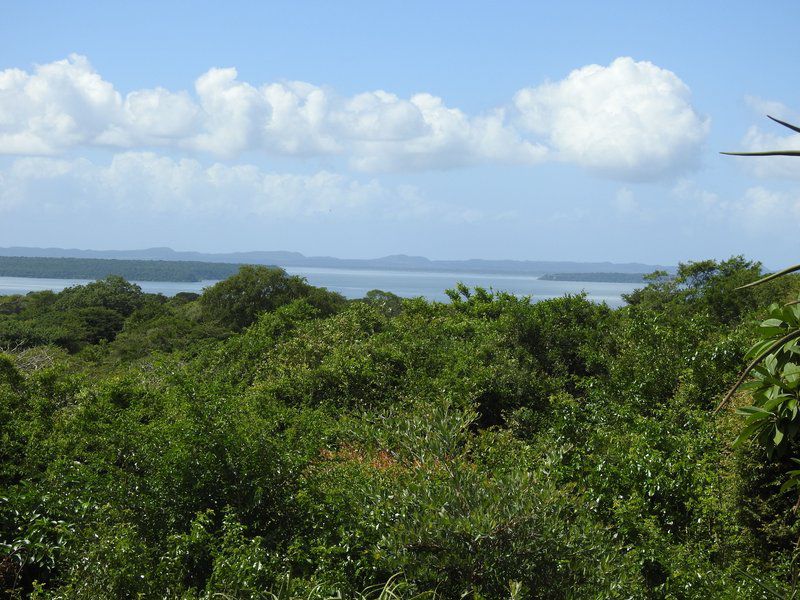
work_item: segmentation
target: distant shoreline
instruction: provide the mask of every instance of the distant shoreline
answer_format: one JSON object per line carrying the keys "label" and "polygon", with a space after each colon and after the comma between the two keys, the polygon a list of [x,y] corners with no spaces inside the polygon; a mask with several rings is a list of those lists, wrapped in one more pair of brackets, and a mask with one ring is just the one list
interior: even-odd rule
{"label": "distant shoreline", "polygon": [[[465,260],[431,260],[425,257],[397,255],[371,259],[345,259],[323,256],[306,256],[297,252],[281,251],[263,251],[224,253],[207,253],[176,251],[169,248],[155,248],[123,251],[111,250],[106,251],[50,248],[10,247],[0,249],[0,257],[41,258],[67,258],[93,260],[134,261],[181,263],[192,263],[199,269],[214,272],[211,265],[227,265],[221,268],[223,272],[233,274],[240,264],[256,264],[270,266],[312,268],[369,269],[384,271],[399,271],[443,273],[525,275],[540,277],[546,274],[626,273],[640,275],[658,270],[675,271],[675,267],[637,263],[471,259]],[[176,272],[189,271],[188,267],[176,267]],[[200,277],[210,279],[223,277]]]}
{"label": "distant shoreline", "polygon": [[[179,282],[191,283],[212,280],[222,280],[236,273],[242,263],[222,263],[218,262],[82,258],[32,257],[18,257],[0,256],[0,277],[91,280],[101,279],[110,275],[118,275],[130,281]],[[280,265],[289,269],[306,268],[310,269],[413,273],[429,273],[433,275],[483,275],[487,276],[536,278],[547,281],[626,283],[643,283],[643,273],[598,272],[588,273],[528,273],[516,271],[466,270],[459,271],[394,265],[385,267],[377,267],[373,265],[357,267],[327,266],[314,266],[298,267],[291,265]]]}

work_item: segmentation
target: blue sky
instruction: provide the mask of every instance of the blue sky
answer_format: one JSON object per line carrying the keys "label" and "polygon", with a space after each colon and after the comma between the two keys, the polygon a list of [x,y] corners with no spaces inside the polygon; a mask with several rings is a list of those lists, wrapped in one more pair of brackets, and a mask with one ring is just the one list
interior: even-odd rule
{"label": "blue sky", "polygon": [[208,251],[281,249],[354,258],[403,253],[440,258],[493,258],[637,261],[664,263],[743,254],[776,267],[797,258],[800,220],[800,160],[724,158],[716,152],[729,149],[800,148],[800,137],[769,122],[764,113],[800,121],[797,75],[799,3],[675,2],[661,4],[636,2],[404,2],[164,3],[4,2],[0,31],[0,244],[97,248],[170,247]]}

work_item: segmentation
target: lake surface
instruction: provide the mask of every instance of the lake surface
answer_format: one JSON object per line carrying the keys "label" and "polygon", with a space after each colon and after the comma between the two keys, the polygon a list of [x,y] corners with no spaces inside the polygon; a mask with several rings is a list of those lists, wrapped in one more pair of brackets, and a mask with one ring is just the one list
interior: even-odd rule
{"label": "lake surface", "polygon": [[[624,305],[621,295],[642,287],[643,284],[590,282],[548,281],[525,275],[459,273],[320,268],[288,267],[286,271],[291,274],[305,277],[310,284],[327,288],[338,292],[349,298],[361,298],[372,288],[388,291],[404,297],[424,297],[430,300],[447,301],[445,290],[453,287],[460,281],[470,287],[480,286],[540,300],[585,292],[591,301],[604,302],[613,307]],[[70,286],[87,284],[92,280],[0,277],[0,295],[23,294],[33,291],[51,290],[58,291]],[[146,292],[171,296],[181,291],[198,292],[216,282],[211,280],[198,282],[136,282]]]}

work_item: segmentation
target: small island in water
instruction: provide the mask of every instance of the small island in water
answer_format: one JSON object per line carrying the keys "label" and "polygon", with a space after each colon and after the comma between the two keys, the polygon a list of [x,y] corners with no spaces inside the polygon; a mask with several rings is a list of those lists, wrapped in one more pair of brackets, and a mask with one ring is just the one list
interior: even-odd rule
{"label": "small island in water", "polygon": [[599,272],[593,272],[591,273],[549,273],[540,277],[541,280],[554,281],[596,282],[623,283],[644,283],[645,279],[646,273]]}

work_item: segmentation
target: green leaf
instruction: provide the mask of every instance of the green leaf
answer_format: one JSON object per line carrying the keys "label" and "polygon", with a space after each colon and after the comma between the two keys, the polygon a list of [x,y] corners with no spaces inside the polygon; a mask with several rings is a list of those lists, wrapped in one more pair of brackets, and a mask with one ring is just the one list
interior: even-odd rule
{"label": "green leaf", "polygon": [[785,492],[789,490],[794,487],[800,486],[800,479],[798,479],[793,477],[784,482],[780,488],[780,492]]}
{"label": "green leaf", "polygon": [[782,328],[785,324],[783,320],[775,318],[764,320],[760,325],[762,328],[777,327]]}
{"label": "green leaf", "polygon": [[786,396],[781,396],[777,397],[767,400],[763,405],[763,410],[770,412],[770,414],[774,414],[774,409],[786,401]]}
{"label": "green leaf", "polygon": [[784,322],[790,327],[796,327],[798,323],[797,305],[790,305],[782,307],[781,312],[781,317]]}
{"label": "green leaf", "polygon": [[771,346],[773,342],[772,339],[766,339],[755,344],[749,349],[745,356],[745,360],[750,359],[760,355]]}
{"label": "green leaf", "polygon": [[776,446],[780,444],[783,440],[784,439],[784,435],[782,431],[776,425],[774,429],[775,432],[773,437],[773,441]]}
{"label": "green leaf", "polygon": [[760,407],[756,406],[747,406],[739,408],[736,412],[737,414],[750,416],[759,415],[768,417],[772,417],[773,413]]}
{"label": "green leaf", "polygon": [[782,327],[759,327],[759,334],[764,337],[774,338],[786,332],[788,328]]}
{"label": "green leaf", "polygon": [[774,375],[777,369],[778,363],[777,357],[773,354],[769,354],[771,355],[766,356],[764,360],[764,365],[770,375]]}
{"label": "green leaf", "polygon": [[762,380],[755,379],[745,383],[740,386],[739,390],[752,390],[757,389],[762,386]]}
{"label": "green leaf", "polygon": [[763,424],[759,422],[755,423],[752,423],[744,428],[737,438],[734,440],[733,445],[734,448],[738,447],[742,442],[750,438],[757,432],[764,428]]}

